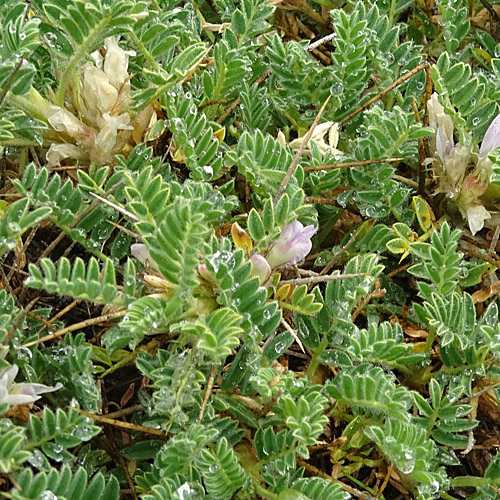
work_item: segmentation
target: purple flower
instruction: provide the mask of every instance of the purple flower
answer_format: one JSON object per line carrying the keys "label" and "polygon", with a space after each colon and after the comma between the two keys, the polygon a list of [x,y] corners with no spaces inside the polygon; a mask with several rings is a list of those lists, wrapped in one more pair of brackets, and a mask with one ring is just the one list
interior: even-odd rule
{"label": "purple flower", "polygon": [[267,260],[262,256],[258,254],[254,254],[251,258],[252,266],[252,274],[259,277],[261,284],[264,285],[269,278],[271,274],[271,268]]}
{"label": "purple flower", "polygon": [[276,268],[285,264],[294,264],[305,258],[311,250],[312,246],[311,238],[315,234],[317,230],[313,225],[303,226],[298,220],[283,227],[280,237],[275,243],[271,249],[267,257],[267,261],[271,268]]}
{"label": "purple flower", "polygon": [[39,394],[56,391],[62,387],[62,384],[58,383],[54,387],[36,383],[15,383],[14,380],[18,372],[19,368],[17,365],[12,365],[0,370],[0,404],[7,403],[11,406],[31,403],[36,401],[40,398]]}

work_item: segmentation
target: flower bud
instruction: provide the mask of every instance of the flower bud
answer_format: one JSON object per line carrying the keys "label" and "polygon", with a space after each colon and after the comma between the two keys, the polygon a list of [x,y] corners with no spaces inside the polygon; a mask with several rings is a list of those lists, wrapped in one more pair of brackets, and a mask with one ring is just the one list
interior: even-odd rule
{"label": "flower bud", "polygon": [[252,274],[259,277],[261,284],[262,285],[266,283],[270,276],[272,271],[270,266],[268,262],[265,258],[258,254],[254,254],[251,258],[252,266]]}

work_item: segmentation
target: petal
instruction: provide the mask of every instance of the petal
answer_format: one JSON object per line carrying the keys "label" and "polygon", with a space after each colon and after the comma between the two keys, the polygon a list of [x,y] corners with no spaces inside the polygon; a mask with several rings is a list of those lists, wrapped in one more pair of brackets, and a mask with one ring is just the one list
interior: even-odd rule
{"label": "petal", "polygon": [[480,156],[486,156],[490,152],[496,148],[500,146],[500,113],[491,123],[486,132],[483,139],[480,150]]}
{"label": "petal", "polygon": [[151,259],[149,250],[145,244],[132,244],[131,247],[131,254],[140,262],[146,266],[148,262],[149,263]]}
{"label": "petal", "polygon": [[104,62],[104,71],[109,81],[116,89],[120,89],[120,88],[129,76],[128,71],[128,59],[129,55],[135,55],[135,53],[126,51],[120,48],[115,38],[113,37],[109,37],[105,39],[106,55]]}
{"label": "petal", "polygon": [[52,167],[60,164],[61,160],[68,158],[74,160],[79,160],[86,159],[88,155],[79,147],[75,145],[69,144],[52,144],[46,154],[47,163],[48,167]]}
{"label": "petal", "polygon": [[325,134],[334,124],[334,122],[328,121],[330,122],[325,122],[316,126],[312,135],[312,139],[317,141],[321,139]]}
{"label": "petal", "polygon": [[313,235],[316,234],[317,230],[318,229],[313,226],[315,225],[307,225],[302,231],[302,235],[307,238],[312,238]]}
{"label": "petal", "polygon": [[140,262],[145,266],[145,268],[155,273],[160,274],[159,268],[153,259],[151,258],[149,250],[146,245],[142,244],[132,244],[131,247],[131,254]]}
{"label": "petal", "polygon": [[328,140],[329,146],[333,149],[337,148],[339,137],[339,125],[336,121],[331,127],[329,131],[329,136]]}
{"label": "petal", "polygon": [[303,259],[310,251],[312,247],[311,237],[315,234],[316,230],[312,225],[305,227],[298,221],[294,222],[283,227],[282,232],[279,238],[272,247],[267,256],[267,260],[272,269],[285,264],[294,264]]}
{"label": "petal", "polygon": [[470,230],[473,236],[484,227],[484,221],[491,218],[490,214],[483,205],[478,206],[472,207],[467,210],[467,217]]}
{"label": "petal", "polygon": [[41,398],[41,396],[37,396],[36,394],[31,395],[25,394],[15,394],[13,395],[9,394],[8,398],[8,402],[10,406],[20,405],[33,403],[34,402]]}
{"label": "petal", "polygon": [[37,395],[49,392],[53,392],[62,388],[62,384],[58,383],[54,386],[48,386],[43,384],[35,383],[20,383],[15,385],[16,394],[24,394],[28,395],[33,394]]}
{"label": "petal", "polygon": [[88,112],[94,114],[94,123],[100,113],[102,114],[110,111],[116,103],[118,96],[118,91],[109,81],[107,76],[104,71],[98,68],[89,62],[84,65],[82,69],[82,97],[84,98]]}
{"label": "petal", "polygon": [[112,151],[116,143],[118,130],[133,130],[133,127],[129,125],[130,121],[130,115],[126,113],[116,116],[112,116],[108,113],[104,113],[103,118],[104,120],[104,124],[101,129],[94,142],[94,146],[106,154]]}
{"label": "petal", "polygon": [[81,122],[71,113],[65,109],[54,105],[49,105],[45,113],[46,118],[54,130],[66,133],[78,141],[83,142],[92,140],[95,134],[92,130]]}
{"label": "petal", "polygon": [[449,157],[444,164],[445,171],[449,178],[452,185],[457,184],[463,177],[465,173],[468,163],[469,163],[470,151],[468,147],[460,145],[458,145],[452,149]]}
{"label": "petal", "polygon": [[9,403],[9,397],[7,389],[2,384],[0,379],[0,405],[5,403]]}
{"label": "petal", "polygon": [[277,141],[284,147],[286,147],[286,139],[284,133],[280,130],[277,135]]}
{"label": "petal", "polygon": [[19,368],[17,365],[11,365],[6,367],[0,371],[0,386],[4,387],[8,390],[17,375]]}

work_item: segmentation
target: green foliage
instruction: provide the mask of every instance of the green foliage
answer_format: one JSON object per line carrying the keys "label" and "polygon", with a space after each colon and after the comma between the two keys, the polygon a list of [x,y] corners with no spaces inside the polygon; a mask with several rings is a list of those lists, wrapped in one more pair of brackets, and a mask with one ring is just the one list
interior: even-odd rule
{"label": "green foliage", "polygon": [[172,91],[171,95],[165,95],[164,105],[169,117],[167,126],[173,135],[176,153],[174,158],[182,160],[190,171],[193,178],[197,180],[209,181],[218,179],[221,175],[223,166],[222,159],[222,154],[219,150],[219,141],[214,133],[218,130],[217,124],[210,123],[203,113],[198,112],[190,94],[181,97]]}
{"label": "green foliage", "polygon": [[249,132],[244,132],[239,139],[237,148],[233,151],[227,153],[228,158],[237,166],[239,172],[244,175],[247,180],[251,185],[254,191],[261,196],[265,196],[269,193],[276,192],[281,182],[292,159],[291,154],[275,139],[272,136],[263,134],[260,130]]}
{"label": "green foliage", "polygon": [[207,228],[202,224],[203,214],[193,213],[187,203],[178,203],[165,214],[165,219],[158,228],[157,235],[146,237],[146,241],[150,249],[151,256],[158,265],[161,272],[169,281],[186,289],[193,288],[199,283],[196,277],[197,262],[197,253],[208,234]]}
{"label": "green foliage", "polygon": [[269,30],[270,26],[266,21],[274,11],[274,7],[268,5],[265,0],[242,0],[241,5],[241,9],[236,9],[232,12],[231,19],[231,24],[236,35],[239,36],[239,43],[240,45],[247,40],[265,31]]}
{"label": "green foliage", "polygon": [[165,69],[157,67],[155,71],[145,69],[144,73],[150,82],[155,85],[144,90],[138,90],[133,93],[134,105],[136,110],[140,110],[162,96],[174,86],[183,81],[193,73],[206,55],[208,51],[204,43],[198,43],[185,48]]}
{"label": "green foliage", "polygon": [[414,419],[425,428],[428,433],[432,433],[432,436],[437,442],[446,446],[457,447],[466,447],[469,438],[458,433],[467,431],[476,427],[478,423],[476,420],[465,418],[473,410],[472,406],[464,404],[453,405],[453,403],[456,398],[456,394],[447,394],[444,398],[442,389],[436,379],[431,379],[429,386],[430,399],[429,403],[420,393],[414,393],[415,403],[421,416]]}
{"label": "green foliage", "polygon": [[439,295],[446,296],[450,295],[456,287],[456,280],[461,270],[460,265],[461,255],[457,250],[457,243],[461,235],[460,230],[454,230],[452,233],[449,226],[446,221],[441,227],[439,232],[434,230],[431,237],[431,243],[416,242],[410,245],[411,250],[421,262],[412,266],[408,272],[419,278],[431,281],[434,286],[430,286],[421,281],[419,283],[419,290],[423,297],[428,298],[434,289]]}
{"label": "green foliage", "polygon": [[14,298],[4,290],[0,290],[0,342],[3,342],[7,335],[12,334],[11,330],[18,331],[22,328],[22,321],[19,321],[20,310],[15,305]]}
{"label": "green foliage", "polygon": [[33,476],[31,469],[26,469],[18,476],[18,487],[11,492],[11,498],[17,500],[34,500],[45,497],[50,498],[59,496],[64,494],[66,498],[73,500],[81,499],[84,500],[116,500],[119,498],[119,484],[116,478],[112,476],[108,481],[104,477],[101,473],[97,473],[90,481],[87,473],[83,467],[77,467],[75,473],[66,465],[59,471],[53,467],[49,473],[41,472]]}
{"label": "green foliage", "polygon": [[36,205],[47,206],[51,208],[51,218],[61,226],[71,223],[80,210],[82,203],[82,195],[80,189],[75,189],[72,181],[68,179],[63,185],[61,177],[58,173],[51,176],[46,168],[42,168],[37,172],[35,165],[32,163],[27,166],[21,182],[16,181],[15,185],[20,192],[30,197]]}
{"label": "green foliage", "polygon": [[172,351],[159,350],[157,357],[146,353],[141,353],[137,359],[137,366],[145,375],[153,381],[155,389],[153,393],[154,411],[170,416],[170,425],[174,420],[182,423],[188,421],[187,411],[194,407],[199,407],[199,391],[204,380],[204,374],[193,366],[193,355],[185,351]]}
{"label": "green foliage", "polygon": [[[437,3],[434,10],[411,0],[370,0],[337,6],[327,0],[282,4],[259,0],[184,1],[70,0],[6,0],[0,13],[0,386],[0,470],[7,499],[115,500],[133,487],[146,500],[201,498],[213,499],[338,500],[347,497],[340,484],[315,476],[315,470],[358,482],[356,496],[382,496],[364,473],[386,474],[383,463],[394,467],[403,487],[415,498],[492,498],[499,485],[499,455],[493,458],[482,477],[463,475],[472,454],[454,452],[481,442],[486,406],[494,416],[500,371],[500,333],[493,235],[479,230],[473,239],[455,226],[465,211],[452,205],[455,186],[443,190],[436,157],[444,163],[456,141],[471,152],[460,182],[489,190],[476,197],[489,210],[488,230],[497,227],[499,158],[494,150],[478,158],[485,131],[499,110],[500,62],[493,21],[483,19],[479,4],[448,0]],[[285,227],[296,221],[317,227],[310,253],[295,265],[284,264],[266,281],[260,275],[255,254],[267,259]],[[71,116],[94,138],[92,147],[113,141],[110,156],[69,155],[54,169],[51,146],[83,151],[89,138],[69,133]],[[432,83],[444,108],[443,123],[453,122],[454,137],[427,127],[426,102]],[[275,197],[298,148],[328,97],[319,123],[330,137],[315,137],[303,150],[282,197]],[[78,408],[97,414],[120,412],[132,428],[108,430],[106,436]],[[13,391],[29,392],[35,383],[58,387],[25,406],[13,404]],[[95,110],[83,97],[82,79],[91,66]],[[56,130],[46,117],[49,105],[57,105],[68,122]],[[149,256],[134,249],[139,265],[130,258],[132,243],[145,244]],[[113,37],[120,47],[113,62],[106,37]],[[13,382],[1,368],[14,365],[20,369]],[[123,71],[122,86],[113,87],[109,75]],[[470,178],[472,164],[481,165],[480,179]],[[388,486],[382,494],[390,500],[393,490]],[[106,100],[119,95],[111,110]],[[493,146],[499,145],[493,121]],[[238,226],[248,233],[238,240]]]}
{"label": "green foliage", "polygon": [[291,392],[290,396],[282,396],[275,407],[275,411],[276,417],[286,423],[296,441],[298,452],[301,456],[307,458],[309,454],[306,447],[314,443],[328,421],[327,417],[323,414],[327,403],[327,398],[321,392],[321,387],[317,386],[313,386],[304,389],[299,392],[298,388]]}
{"label": "green foliage", "polygon": [[473,132],[475,140],[482,138],[487,127],[498,112],[498,107],[495,101],[497,88],[481,73],[473,74],[472,67],[462,62],[453,63],[448,54],[444,51],[436,63],[431,69],[432,77],[436,90],[440,95],[445,97],[446,102],[445,107],[447,111],[452,117],[457,127],[465,127]]}
{"label": "green foliage", "polygon": [[[368,48],[364,41],[369,36],[365,8],[360,4],[350,15],[339,9],[331,11],[333,30],[337,35],[334,41],[336,50],[332,55],[333,66],[336,70],[331,72],[334,77],[330,91],[337,103],[338,107],[342,106],[343,110],[349,110],[355,106],[367,84],[370,77],[369,60],[367,56]],[[339,113],[341,119],[343,113]]]}
{"label": "green foliage", "polygon": [[[96,412],[98,407],[99,393],[93,376],[92,347],[86,342],[83,333],[79,333],[74,336],[70,333],[65,336],[65,345],[56,345],[46,348],[42,352],[35,350],[32,363],[27,363],[25,358],[19,362],[25,370],[31,381],[36,382],[43,377],[52,384],[58,382],[62,384],[62,388],[57,393],[58,397],[68,405],[75,396],[84,409],[91,412]],[[27,338],[33,340],[39,338],[39,333]]]}
{"label": "green foliage", "polygon": [[136,4],[127,0],[116,0],[105,3],[100,0],[85,2],[78,0],[73,0],[69,3],[56,0],[50,2],[34,2],[35,6],[45,14],[46,22],[40,23],[40,34],[48,50],[58,58],[65,61],[62,66],[63,72],[57,94],[58,105],[63,105],[65,91],[73,72],[77,70],[83,58],[101,46],[105,38],[131,30],[134,20],[130,13],[139,12],[146,6],[143,2]]}
{"label": "green foliage", "polygon": [[406,371],[406,365],[422,361],[426,356],[422,354],[411,354],[412,346],[404,342],[403,330],[399,324],[392,325],[387,322],[376,325],[372,324],[368,329],[356,329],[349,334],[343,333],[342,340],[334,349],[326,350],[320,357],[321,362],[336,366],[349,366],[356,363],[371,362]]}
{"label": "green foliage", "polygon": [[[418,138],[430,135],[431,130],[415,123],[413,113],[408,113],[396,106],[389,112],[379,107],[374,107],[364,116],[363,132],[359,140],[356,150],[356,160],[367,160],[377,158],[387,158],[398,156],[405,158],[410,164],[414,163],[418,157]],[[385,164],[379,164],[348,169],[348,182],[353,189],[342,194],[339,198],[339,202],[344,206],[351,201],[355,201],[362,214],[371,218],[382,218],[387,216],[391,210],[400,220],[400,212],[407,207],[411,190],[392,178],[395,171],[393,167]]]}
{"label": "green foliage", "polygon": [[443,38],[445,43],[446,51],[451,54],[455,53],[459,47],[462,41],[467,35],[471,25],[470,21],[467,17],[467,6],[460,0],[448,0],[441,3],[439,8],[442,21]]}
{"label": "green foliage", "polygon": [[250,262],[245,260],[243,250],[237,250],[232,253],[229,249],[228,240],[224,240],[221,248],[208,254],[206,260],[207,267],[213,274],[214,283],[218,289],[217,302],[224,307],[228,307],[243,315],[244,319],[239,326],[246,332],[245,341],[253,343],[257,343],[260,339],[268,337],[276,328],[281,320],[281,313],[276,302],[266,303],[267,293],[260,285],[260,279],[251,276],[252,267]]}
{"label": "green foliage", "polygon": [[[235,90],[248,74],[247,66],[250,62],[247,58],[242,56],[236,47],[231,46],[231,40],[228,36],[226,40],[221,40],[214,48],[214,60],[215,64],[213,73],[205,72],[203,76],[203,83],[204,87],[206,104],[222,98],[227,99],[236,96]],[[213,107],[213,111],[207,113],[209,117],[217,108]],[[248,84],[246,87],[248,93]]]}
{"label": "green foliage", "polygon": [[69,259],[62,257],[57,270],[51,259],[42,259],[41,266],[43,273],[34,265],[30,263],[30,276],[26,283],[30,287],[39,289],[43,288],[52,293],[57,293],[96,302],[122,304],[126,304],[132,301],[135,286],[135,268],[131,260],[128,260],[125,267],[123,293],[118,294],[116,283],[115,269],[112,262],[108,259],[104,260],[104,265],[101,270],[98,262],[95,258],[91,258],[87,266],[81,258],[77,258],[72,267]]}
{"label": "green foliage", "polygon": [[66,462],[74,458],[68,449],[80,445],[82,441],[87,441],[91,439],[100,432],[100,428],[94,425],[87,423],[84,416],[74,411],[69,410],[66,412],[59,408],[55,413],[46,407],[40,419],[36,416],[32,415],[28,423],[27,432],[31,446],[40,448],[47,457],[57,462]]}
{"label": "green foliage", "polygon": [[21,469],[22,464],[32,455],[26,448],[26,437],[22,428],[17,427],[13,427],[9,429],[6,425],[6,420],[0,421],[0,425],[2,429],[2,434],[0,438],[0,472],[3,474],[7,474],[15,470]]}
{"label": "green foliage", "polygon": [[239,345],[239,341],[238,336],[244,331],[236,325],[241,322],[242,317],[228,308],[221,308],[211,313],[206,319],[206,325],[201,323],[192,324],[188,323],[182,326],[182,331],[190,333],[199,339],[197,346],[200,351],[204,352],[216,362],[223,359],[231,354],[232,350]]}
{"label": "green foliage", "polygon": [[7,145],[11,140],[15,143],[24,141],[26,145],[36,145],[41,146],[43,141],[43,133],[47,128],[46,124],[42,121],[34,118],[31,118],[21,111],[17,110],[7,110],[0,113],[0,141]]}
{"label": "green foliage", "polygon": [[303,478],[299,479],[293,483],[291,493],[297,491],[301,492],[308,498],[312,500],[342,500],[347,497],[339,484],[333,484],[328,480],[316,477],[311,478]]}
{"label": "green foliage", "polygon": [[[33,64],[29,62],[18,67],[20,58],[25,58],[37,48],[38,44],[38,37],[40,25],[40,19],[36,18],[29,19],[26,13],[28,7],[24,4],[20,2],[10,2],[4,5],[5,11],[2,21],[2,32],[0,36],[0,58],[2,62],[2,73],[0,76],[0,89],[6,90],[9,82],[12,94],[19,95],[27,92],[35,76],[35,69]],[[2,126],[0,124],[0,130],[4,130]]]}
{"label": "green foliage", "polygon": [[411,393],[406,387],[397,387],[393,376],[384,373],[382,368],[365,364],[361,364],[355,367],[343,369],[327,387],[329,393],[341,408],[350,407],[354,413],[373,417],[378,420],[385,419],[390,417],[402,422],[409,422],[408,408],[411,403]]}
{"label": "green foliage", "polygon": [[202,449],[196,463],[202,474],[204,483],[209,494],[218,499],[225,500],[229,500],[234,492],[240,488],[246,480],[246,475],[242,467],[238,462],[237,457],[226,439],[222,438],[215,449]]}
{"label": "green foliage", "polygon": [[416,481],[430,485],[433,494],[437,494],[441,486],[442,479],[438,473],[429,468],[429,466],[436,454],[436,448],[432,441],[428,439],[426,432],[422,429],[397,420],[389,419],[383,428],[374,426],[369,427],[365,430],[365,434],[376,443],[381,450],[399,471],[405,475],[409,475]]}
{"label": "green foliage", "polygon": [[13,249],[17,244],[18,240],[25,231],[45,218],[51,213],[50,207],[40,207],[30,211],[30,200],[26,198],[22,198],[9,206],[3,215],[0,220],[0,256],[6,252]]}

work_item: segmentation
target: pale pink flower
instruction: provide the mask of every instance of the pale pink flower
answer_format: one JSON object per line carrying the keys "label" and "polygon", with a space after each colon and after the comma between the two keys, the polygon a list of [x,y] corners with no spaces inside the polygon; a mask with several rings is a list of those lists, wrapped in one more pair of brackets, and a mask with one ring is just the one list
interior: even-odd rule
{"label": "pale pink flower", "polygon": [[315,234],[317,230],[313,225],[303,226],[298,220],[283,227],[280,237],[274,244],[267,257],[267,261],[272,269],[287,264],[294,264],[305,258],[311,250],[312,246],[311,238]]}
{"label": "pale pink flower", "polygon": [[0,403],[8,403],[10,406],[26,404],[32,403],[40,399],[40,394],[56,391],[62,387],[62,383],[57,383],[56,386],[48,386],[36,383],[15,383],[14,380],[18,372],[19,368],[17,365],[10,365],[0,371]]}

